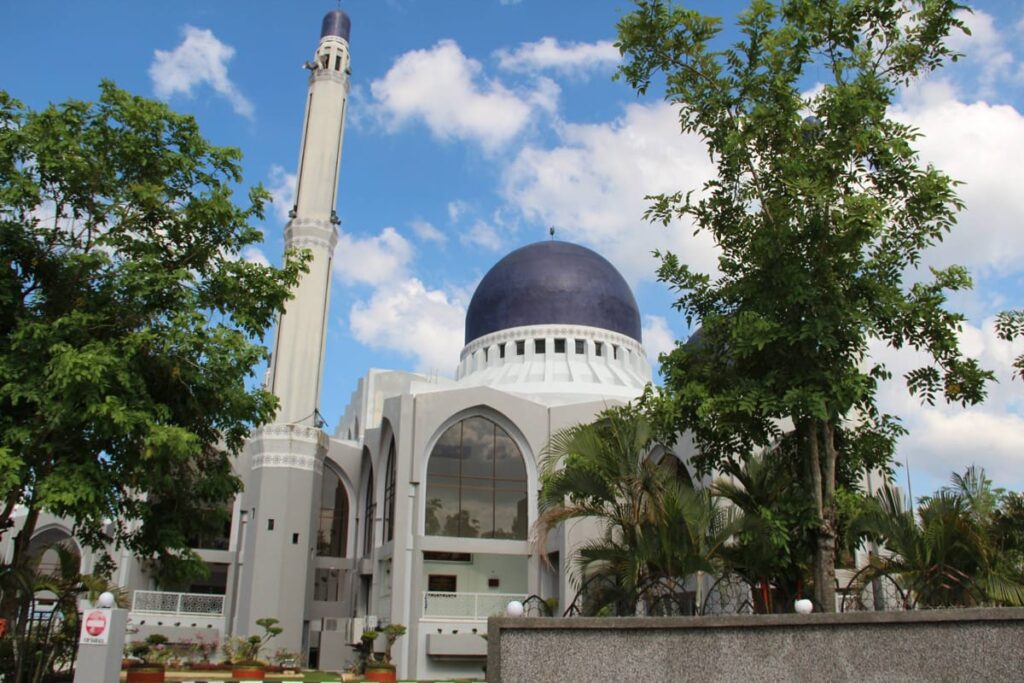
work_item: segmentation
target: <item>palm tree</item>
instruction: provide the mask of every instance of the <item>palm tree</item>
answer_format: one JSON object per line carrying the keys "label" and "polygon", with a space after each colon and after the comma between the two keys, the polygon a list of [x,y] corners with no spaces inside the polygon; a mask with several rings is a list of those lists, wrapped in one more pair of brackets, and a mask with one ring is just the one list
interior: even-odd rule
{"label": "palm tree", "polygon": [[999,492],[992,489],[982,470],[971,467],[962,475],[954,475],[953,484],[922,500],[916,515],[907,511],[900,496],[886,485],[878,495],[874,510],[867,514],[864,521],[866,528],[878,535],[891,555],[872,558],[869,575],[897,577],[906,596],[907,606],[973,606],[987,604],[1024,606],[1024,578],[1007,553],[1002,552],[995,533],[994,514],[998,506]]}
{"label": "palm tree", "polygon": [[692,611],[692,593],[685,589],[695,574],[716,570],[718,552],[730,534],[727,517],[707,491],[697,492],[669,468],[661,467],[648,457],[655,444],[650,423],[632,407],[605,410],[593,423],[574,426],[554,434],[541,459],[540,515],[535,526],[535,544],[544,549],[549,531],[569,519],[592,518],[600,521],[603,533],[579,548],[576,562],[588,593],[584,612],[593,613],[637,614],[687,611],[688,600]]}
{"label": "palm tree", "polygon": [[712,484],[712,492],[742,511],[742,519],[734,539],[722,552],[726,568],[744,578],[754,592],[753,605],[755,612],[768,613],[787,608],[805,589],[805,580],[812,557],[813,549],[808,531],[815,523],[814,509],[801,491],[799,478],[786,461],[775,451],[745,455],[739,460],[725,463],[722,476]]}

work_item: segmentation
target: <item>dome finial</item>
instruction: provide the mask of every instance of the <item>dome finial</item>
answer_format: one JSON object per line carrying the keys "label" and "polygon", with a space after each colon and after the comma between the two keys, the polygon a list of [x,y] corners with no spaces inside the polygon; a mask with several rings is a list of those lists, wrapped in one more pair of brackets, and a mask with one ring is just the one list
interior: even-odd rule
{"label": "dome finial", "polygon": [[550,226],[549,229],[549,234],[552,240],[554,240],[555,236],[556,230],[555,226]]}

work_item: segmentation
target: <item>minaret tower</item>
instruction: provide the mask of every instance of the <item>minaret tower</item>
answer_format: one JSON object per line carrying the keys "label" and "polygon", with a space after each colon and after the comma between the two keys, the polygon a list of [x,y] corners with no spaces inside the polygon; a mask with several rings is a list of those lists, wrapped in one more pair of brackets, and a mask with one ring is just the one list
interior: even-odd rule
{"label": "minaret tower", "polygon": [[303,276],[279,324],[269,375],[269,389],[282,401],[276,421],[284,424],[319,425],[318,413],[333,250],[338,238],[336,200],[349,81],[349,45],[350,19],[341,10],[334,10],[325,15],[319,45],[313,61],[305,63],[310,73],[298,167],[298,176],[295,200],[285,232],[286,248],[311,250],[310,273]]}
{"label": "minaret tower", "polygon": [[278,323],[266,386],[281,400],[275,421],[258,430],[248,443],[242,465],[245,488],[239,507],[238,539],[240,552],[236,569],[238,584],[233,629],[236,634],[260,634],[256,619],[271,616],[279,619],[284,629],[273,645],[299,651],[306,640],[305,622],[316,553],[320,487],[328,441],[318,410],[321,384],[333,254],[338,238],[336,200],[350,72],[349,40],[351,21],[342,10],[329,11],[323,19],[320,41],[313,59],[304,66],[310,71],[299,157],[296,196],[285,231],[286,249],[308,250],[312,257]]}

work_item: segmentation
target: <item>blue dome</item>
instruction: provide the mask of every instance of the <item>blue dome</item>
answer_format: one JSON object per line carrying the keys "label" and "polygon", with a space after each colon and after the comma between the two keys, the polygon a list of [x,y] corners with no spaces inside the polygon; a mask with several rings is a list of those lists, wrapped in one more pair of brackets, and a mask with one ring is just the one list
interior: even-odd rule
{"label": "blue dome", "polygon": [[641,327],[639,310],[631,289],[619,272],[603,257],[591,250],[575,244],[557,241],[544,241],[525,246],[512,252],[499,261],[485,276],[474,293],[467,312],[465,327],[465,344],[499,330],[528,325],[557,324],[589,326],[616,332],[641,342]]}
{"label": "blue dome", "polygon": [[347,14],[340,10],[332,10],[325,15],[322,22],[321,38],[329,36],[336,36],[341,38],[348,42],[350,37],[351,21]]}

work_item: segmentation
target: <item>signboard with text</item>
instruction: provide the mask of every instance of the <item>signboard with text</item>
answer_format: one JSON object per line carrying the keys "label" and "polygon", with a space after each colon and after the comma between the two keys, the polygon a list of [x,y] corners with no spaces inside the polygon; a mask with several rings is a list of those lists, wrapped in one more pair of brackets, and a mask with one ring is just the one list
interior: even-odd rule
{"label": "signboard with text", "polygon": [[83,615],[80,644],[97,645],[105,645],[109,642],[110,628],[110,610],[98,609],[87,610]]}

